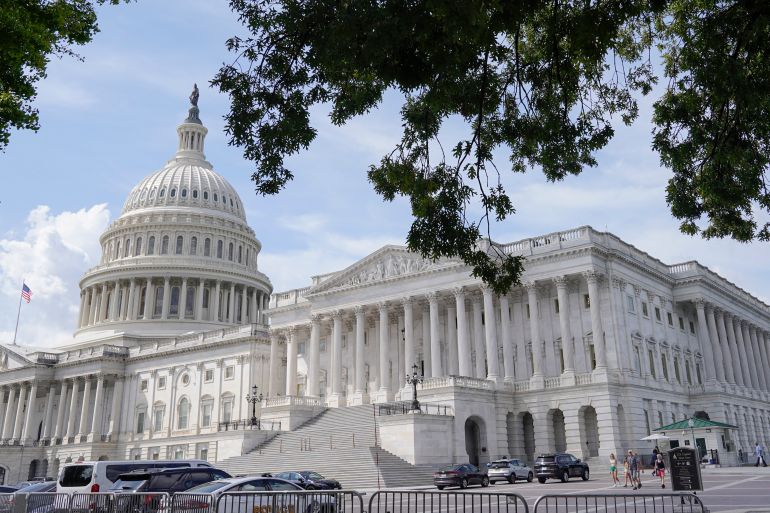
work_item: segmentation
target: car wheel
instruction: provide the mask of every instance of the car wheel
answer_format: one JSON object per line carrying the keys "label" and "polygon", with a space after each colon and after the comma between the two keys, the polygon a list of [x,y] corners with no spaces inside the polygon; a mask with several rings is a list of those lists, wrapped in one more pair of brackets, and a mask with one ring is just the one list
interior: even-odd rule
{"label": "car wheel", "polygon": [[440,490],[442,490],[446,487],[442,485],[437,485],[437,489]]}
{"label": "car wheel", "polygon": [[538,481],[540,484],[544,484],[546,482],[546,478],[544,477],[538,477]]}
{"label": "car wheel", "polygon": [[468,484],[468,482],[467,478],[462,478],[461,482],[460,483],[460,488],[463,489],[467,488]]}
{"label": "car wheel", "polygon": [[534,476],[532,472],[529,472],[527,478],[527,482],[532,482],[534,478]]}
{"label": "car wheel", "polygon": [[583,481],[585,481],[589,480],[590,475],[589,474],[589,470],[587,467],[586,470],[585,468],[581,477]]}
{"label": "car wheel", "polygon": [[481,481],[481,486],[484,487],[488,487],[490,484],[489,478],[486,476],[484,476]]}
{"label": "car wheel", "polygon": [[561,481],[563,482],[567,482],[569,479],[569,472],[565,470],[562,474],[561,477]]}
{"label": "car wheel", "polygon": [[515,473],[513,473],[509,475],[507,479],[510,484],[511,484],[515,483],[516,479],[516,477]]}

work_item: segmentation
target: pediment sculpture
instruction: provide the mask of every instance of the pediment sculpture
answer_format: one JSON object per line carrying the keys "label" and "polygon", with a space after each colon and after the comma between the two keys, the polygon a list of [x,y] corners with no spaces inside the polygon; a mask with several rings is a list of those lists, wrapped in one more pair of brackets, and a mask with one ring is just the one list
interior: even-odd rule
{"label": "pediment sculpture", "polygon": [[384,280],[390,278],[440,267],[440,263],[435,263],[422,258],[406,255],[388,255],[388,256],[356,272],[344,282],[343,286],[357,285]]}

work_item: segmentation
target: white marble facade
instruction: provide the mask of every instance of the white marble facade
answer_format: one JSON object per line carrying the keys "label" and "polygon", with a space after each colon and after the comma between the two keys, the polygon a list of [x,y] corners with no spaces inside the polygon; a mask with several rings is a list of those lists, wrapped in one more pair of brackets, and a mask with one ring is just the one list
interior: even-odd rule
{"label": "white marble facade", "polygon": [[273,294],[270,280],[257,269],[261,245],[246,220],[238,193],[206,162],[203,150],[206,132],[194,105],[179,129],[176,156],[133,188],[120,215],[101,236],[102,260],[80,279],[81,297],[73,344],[53,349],[0,345],[0,476],[8,483],[34,475],[53,475],[63,462],[86,458],[202,458],[217,461],[246,452],[272,433],[242,428],[251,414],[244,398],[254,384],[265,397],[257,415],[275,421],[271,429],[292,429],[320,406],[337,407],[411,399],[405,377],[416,363],[426,378],[419,391],[422,402],[443,407],[441,415],[379,417],[382,446],[412,462],[484,461],[507,454],[531,460],[539,452],[564,449],[588,459],[631,448],[650,450],[640,439],[656,427],[701,411],[740,428],[724,441],[721,454],[726,463],[758,441],[770,446],[770,307],[696,262],[667,265],[614,236],[584,227],[507,244],[480,243],[487,249],[526,256],[523,285],[498,296],[471,276],[468,267],[455,260],[427,261],[399,246],[386,246],[345,269],[315,277],[307,288]]}

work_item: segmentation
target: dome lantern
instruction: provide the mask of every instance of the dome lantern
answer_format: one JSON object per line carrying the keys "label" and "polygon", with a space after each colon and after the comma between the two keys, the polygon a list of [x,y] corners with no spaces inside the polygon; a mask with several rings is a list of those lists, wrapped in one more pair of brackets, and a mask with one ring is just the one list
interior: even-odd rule
{"label": "dome lantern", "polygon": [[190,106],[187,118],[177,128],[179,140],[176,157],[183,157],[205,160],[204,147],[204,142],[207,131],[206,127],[202,123],[199,117],[199,109],[197,105],[199,94],[197,84],[194,84],[194,89],[190,96]]}

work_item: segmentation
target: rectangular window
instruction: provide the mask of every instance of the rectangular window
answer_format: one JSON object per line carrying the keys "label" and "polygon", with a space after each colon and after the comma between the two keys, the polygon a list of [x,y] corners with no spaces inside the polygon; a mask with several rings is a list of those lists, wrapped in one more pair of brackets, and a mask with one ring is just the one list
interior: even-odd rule
{"label": "rectangular window", "polygon": [[671,312],[667,312],[667,319],[668,325],[673,327],[673,317]]}
{"label": "rectangular window", "polygon": [[639,372],[641,374],[642,365],[641,364],[641,359],[640,348],[635,346],[634,347],[635,361],[634,359],[635,366],[635,370]]}
{"label": "rectangular window", "polygon": [[139,412],[137,415],[137,425],[136,432],[137,434],[141,434],[144,432],[145,426],[144,427],[145,421],[145,412]]}
{"label": "rectangular window", "polygon": [[654,353],[652,350],[648,350],[648,354],[649,364],[650,375],[654,378],[656,378],[656,371],[655,364]]}
{"label": "rectangular window", "polygon": [[642,315],[645,317],[649,317],[648,304],[647,302],[643,302],[641,303],[642,307]]}
{"label": "rectangular window", "polygon": [[589,294],[584,294],[583,297],[584,303],[584,307],[585,309],[589,309],[590,307],[590,298]]}
{"label": "rectangular window", "polygon": [[679,361],[678,357],[674,357],[674,367],[675,377],[678,384],[681,384],[681,378],[679,368]]}
{"label": "rectangular window", "polygon": [[166,388],[166,377],[164,376],[160,376],[158,377],[157,388],[158,390],[162,390]]}
{"label": "rectangular window", "polygon": [[140,381],[140,391],[144,392],[148,391],[148,380],[146,379]]}
{"label": "rectangular window", "polygon": [[559,309],[559,301],[558,299],[554,299],[554,307],[555,313],[557,313],[558,314],[560,310]]}
{"label": "rectangular window", "polygon": [[202,405],[202,412],[201,427],[210,427],[211,423],[212,412],[213,406],[211,403],[206,403]]}
{"label": "rectangular window", "polygon": [[691,372],[690,363],[691,362],[687,361],[685,363],[685,367],[687,383],[688,385],[692,385],[692,379]]}
{"label": "rectangular window", "polygon": [[679,315],[678,320],[680,330],[684,331],[685,330],[684,319],[680,316]]}
{"label": "rectangular window", "polygon": [[669,381],[668,367],[667,364],[667,356],[664,354],[662,354],[661,357],[662,368],[663,376],[666,381]]}
{"label": "rectangular window", "polygon": [[700,385],[704,384],[703,383],[701,371],[701,368],[699,364],[696,364],[696,373],[699,386]]}
{"label": "rectangular window", "polygon": [[689,321],[689,329],[691,334],[695,334],[695,327],[693,322],[691,321]]}
{"label": "rectangular window", "polygon": [[204,461],[207,461],[208,455],[208,447],[204,448],[202,448],[199,450],[199,454],[198,459],[200,459]]}
{"label": "rectangular window", "polygon": [[165,408],[157,408],[154,412],[154,420],[153,431],[158,432],[162,431],[163,427],[163,423],[165,414]]}
{"label": "rectangular window", "polygon": [[526,313],[527,319],[530,319],[530,305],[528,304],[526,304]]}
{"label": "rectangular window", "polygon": [[594,344],[590,344],[589,347],[589,355],[591,364],[591,368],[592,370],[596,369],[596,359],[595,348]]}
{"label": "rectangular window", "polygon": [[635,304],[634,297],[631,295],[627,295],[627,307],[629,312],[631,313],[635,313]]}
{"label": "rectangular window", "polygon": [[214,370],[212,369],[206,369],[204,372],[204,381],[205,383],[209,383],[214,381]]}
{"label": "rectangular window", "polygon": [[661,322],[662,322],[662,320],[660,308],[656,307],[654,309],[656,321]]}
{"label": "rectangular window", "polygon": [[232,421],[232,408],[233,406],[231,401],[227,401],[223,403],[222,420],[223,422],[228,423]]}
{"label": "rectangular window", "polygon": [[658,420],[659,426],[663,426],[663,417],[662,412],[658,411]]}
{"label": "rectangular window", "polygon": [[227,366],[225,369],[225,374],[224,379],[228,380],[234,378],[234,366]]}
{"label": "rectangular window", "polygon": [[148,452],[150,456],[150,459],[155,460],[159,460],[160,450],[158,447],[152,447],[154,448],[150,448]]}
{"label": "rectangular window", "polygon": [[155,292],[154,316],[161,316],[162,312],[163,303],[164,297],[164,287],[156,287]]}
{"label": "rectangular window", "polygon": [[564,362],[564,352],[562,348],[559,349],[560,365],[560,373],[564,372],[565,365]]}

